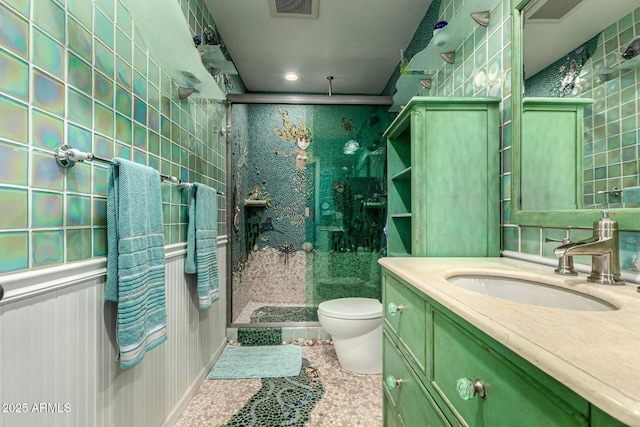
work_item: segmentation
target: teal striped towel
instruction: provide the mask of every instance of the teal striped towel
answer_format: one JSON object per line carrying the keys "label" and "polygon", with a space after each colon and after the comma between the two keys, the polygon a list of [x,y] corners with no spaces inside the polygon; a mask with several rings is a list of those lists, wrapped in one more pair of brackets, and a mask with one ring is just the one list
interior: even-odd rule
{"label": "teal striped towel", "polygon": [[118,303],[116,326],[116,338],[118,343],[120,364],[123,369],[132,367],[141,361],[146,352],[164,342],[166,338],[165,274],[164,241],[160,181],[160,175],[156,170],[124,159],[114,158],[108,173],[107,204],[107,279],[105,287],[105,299]]}
{"label": "teal striped towel", "polygon": [[185,263],[185,273],[193,274],[197,272],[197,290],[199,301],[199,309],[204,310],[210,308],[213,302],[219,299],[218,287],[217,250],[217,194],[215,189],[199,183],[195,183],[190,192],[189,203],[189,212],[187,242],[187,257]]}

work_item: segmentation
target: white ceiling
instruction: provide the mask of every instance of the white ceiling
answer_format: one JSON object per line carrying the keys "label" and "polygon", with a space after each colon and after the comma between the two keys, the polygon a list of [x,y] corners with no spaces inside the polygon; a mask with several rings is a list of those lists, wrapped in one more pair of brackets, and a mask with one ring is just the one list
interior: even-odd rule
{"label": "white ceiling", "polygon": [[[333,76],[332,94],[380,95],[399,61],[401,49],[406,49],[432,0],[319,0],[319,19],[311,19],[271,17],[268,0],[204,0],[214,18],[217,29],[248,91],[253,92],[284,93],[306,93],[327,94],[329,87],[327,76]],[[295,82],[287,82],[282,75],[290,71],[296,72],[301,77]]]}

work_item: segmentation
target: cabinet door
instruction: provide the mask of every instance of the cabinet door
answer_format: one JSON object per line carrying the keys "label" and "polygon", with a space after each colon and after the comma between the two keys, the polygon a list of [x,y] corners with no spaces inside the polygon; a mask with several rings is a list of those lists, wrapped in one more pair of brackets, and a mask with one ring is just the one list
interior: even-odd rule
{"label": "cabinet door", "polygon": [[398,349],[392,342],[385,332],[383,341],[384,349],[383,376],[385,393],[390,397],[405,427],[445,427],[450,425],[436,404],[422,385],[420,381],[406,362]]}
{"label": "cabinet door", "polygon": [[430,364],[428,348],[430,340],[430,319],[428,315],[430,308],[420,296],[389,274],[384,274],[383,279],[384,285],[383,298],[385,323],[391,330],[404,350],[412,360],[422,377],[428,380],[430,373],[428,368]]}
{"label": "cabinet door", "polygon": [[[434,386],[455,410],[460,418],[470,426],[504,427],[577,426],[588,426],[588,405],[584,406],[585,412],[581,413],[567,403],[563,396],[569,401],[574,397],[566,395],[572,393],[557,382],[552,390],[544,386],[498,354],[489,346],[464,330],[451,319],[438,312],[434,312]],[[484,399],[477,395],[466,401],[459,394],[457,386],[459,378],[466,378],[474,382],[478,379],[483,382],[486,393]]]}

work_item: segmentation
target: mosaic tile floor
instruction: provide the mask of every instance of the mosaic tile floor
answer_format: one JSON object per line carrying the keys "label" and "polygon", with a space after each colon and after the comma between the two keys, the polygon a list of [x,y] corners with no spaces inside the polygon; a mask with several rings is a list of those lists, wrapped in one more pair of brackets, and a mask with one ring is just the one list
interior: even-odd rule
{"label": "mosaic tile floor", "polygon": [[234,320],[234,323],[251,323],[251,317],[254,312],[262,307],[267,305],[271,307],[300,307],[300,304],[282,303],[274,303],[256,302],[250,301],[252,302],[248,302],[242,310],[240,314],[238,314]]}
{"label": "mosaic tile floor", "polygon": [[[295,401],[305,403],[305,399],[313,400],[315,405],[308,415],[308,421],[303,424],[290,424],[295,426],[303,425],[307,427],[382,427],[382,404],[381,375],[364,375],[352,374],[340,368],[332,345],[302,346],[303,357],[308,361],[308,371],[304,366],[300,377],[294,377],[311,393],[296,396]],[[202,385],[177,422],[175,427],[209,427],[251,425],[255,427],[274,427],[281,424],[273,419],[282,411],[277,399],[270,399],[269,405],[260,405],[255,403],[267,395],[262,379],[242,379],[240,380],[206,380]],[[254,403],[256,424],[249,424],[251,411],[247,406],[248,401]],[[323,387],[324,394],[319,396],[320,387]],[[279,383],[275,382],[270,386],[275,388]],[[267,390],[270,383],[266,382]]]}

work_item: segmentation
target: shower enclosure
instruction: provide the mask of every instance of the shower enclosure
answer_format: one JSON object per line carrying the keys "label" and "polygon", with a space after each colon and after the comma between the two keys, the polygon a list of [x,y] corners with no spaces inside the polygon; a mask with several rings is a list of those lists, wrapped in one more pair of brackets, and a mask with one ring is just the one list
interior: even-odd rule
{"label": "shower enclosure", "polygon": [[231,245],[230,322],[235,325],[263,326],[296,322],[317,322],[317,306],[324,300],[346,297],[367,297],[381,299],[380,269],[377,260],[386,253],[386,144],[381,135],[392,119],[387,106],[365,105],[322,105],[231,103],[229,114],[231,125],[230,183],[233,191],[228,208],[232,216]]}

